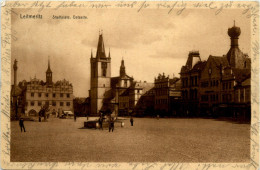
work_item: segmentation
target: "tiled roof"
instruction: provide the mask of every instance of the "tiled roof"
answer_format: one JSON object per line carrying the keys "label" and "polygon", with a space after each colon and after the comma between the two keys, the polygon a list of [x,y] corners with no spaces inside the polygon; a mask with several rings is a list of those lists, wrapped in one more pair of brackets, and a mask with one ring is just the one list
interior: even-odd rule
{"label": "tiled roof", "polygon": [[221,66],[225,67],[228,67],[229,65],[228,61],[226,56],[220,56],[222,57],[218,56],[211,56],[216,65],[217,66],[223,65]]}
{"label": "tiled roof", "polygon": [[245,80],[249,78],[251,78],[251,70],[249,69],[244,69],[232,68],[233,73],[235,77],[235,80],[239,82],[243,82]]}
{"label": "tiled roof", "polygon": [[191,70],[192,71],[198,71],[199,69],[199,71],[203,69],[205,68],[203,67],[205,67],[207,62],[205,61],[200,61],[196,63]]}

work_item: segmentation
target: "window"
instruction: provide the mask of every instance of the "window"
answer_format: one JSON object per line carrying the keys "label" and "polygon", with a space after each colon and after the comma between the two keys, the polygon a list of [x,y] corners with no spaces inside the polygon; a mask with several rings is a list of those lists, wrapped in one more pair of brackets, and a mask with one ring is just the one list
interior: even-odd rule
{"label": "window", "polygon": [[45,96],[48,97],[48,93],[46,93]]}
{"label": "window", "polygon": [[54,94],[53,92],[53,98],[57,97],[56,96],[55,92]]}
{"label": "window", "polygon": [[60,106],[63,106],[64,103],[62,102],[60,102]]}
{"label": "window", "polygon": [[52,101],[52,105],[55,106],[56,106],[56,101]]}
{"label": "window", "polygon": [[105,87],[105,84],[103,84],[103,87]]}
{"label": "window", "polygon": [[47,101],[46,100],[45,105],[49,106],[49,101]]}
{"label": "window", "polygon": [[34,101],[31,101],[31,106],[34,106]]}
{"label": "window", "polygon": [[70,96],[70,94],[67,94],[67,98],[71,97]]}
{"label": "window", "polygon": [[66,106],[70,106],[70,102],[66,102]]}
{"label": "window", "polygon": [[34,93],[31,93],[31,97],[34,97]]}
{"label": "window", "polygon": [[41,93],[38,93],[38,97],[41,97]]}
{"label": "window", "polygon": [[107,63],[102,63],[101,68],[102,66],[102,75],[105,76],[106,76]]}
{"label": "window", "polygon": [[62,94],[61,92],[60,97],[63,97],[63,93]]}
{"label": "window", "polygon": [[216,86],[218,87],[218,79],[216,82]]}
{"label": "window", "polygon": [[41,106],[42,104],[42,102],[40,101],[38,101],[38,106]]}

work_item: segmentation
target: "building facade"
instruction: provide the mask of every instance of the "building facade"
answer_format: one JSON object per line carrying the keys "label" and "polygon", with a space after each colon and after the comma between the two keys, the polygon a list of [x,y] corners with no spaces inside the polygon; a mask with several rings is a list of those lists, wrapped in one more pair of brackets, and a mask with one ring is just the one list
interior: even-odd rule
{"label": "building facade", "polygon": [[[249,84],[250,78],[251,61],[248,55],[243,53],[239,48],[238,40],[241,32],[240,28],[234,25],[233,27],[228,29],[228,35],[230,36],[231,44],[230,49],[226,55],[220,56],[212,56],[211,54],[206,62],[198,61],[196,63],[192,63],[190,58],[196,54],[190,52],[186,65],[182,67],[181,71],[182,89],[183,107],[188,109],[184,111],[184,115],[187,111],[187,114],[196,113],[197,116],[224,116],[245,115],[249,115],[250,105],[250,82]],[[244,113],[239,113],[239,110],[244,110]],[[241,94],[243,100],[241,101]]]}
{"label": "building facade", "polygon": [[159,74],[157,78],[155,78],[154,85],[154,96],[155,94],[154,101],[154,109],[156,113],[157,114],[163,117],[164,116],[171,116],[176,115],[180,108],[178,107],[181,106],[177,103],[180,103],[181,99],[181,90],[180,79],[176,77],[172,78],[169,78],[169,76],[166,77],[163,72],[163,74]]}
{"label": "building facade", "polygon": [[188,57],[187,61],[185,66],[182,66],[180,74],[181,81],[182,101],[182,108],[180,114],[183,116],[195,116],[199,114],[199,109],[200,89],[200,85],[201,73],[204,68],[206,64],[206,61],[201,61],[199,51],[190,51]]}
{"label": "building facade", "polygon": [[[17,88],[21,89],[21,91],[20,95],[22,107],[21,112],[26,116],[38,116],[38,114],[41,108],[45,105],[49,107],[50,113],[57,114],[62,112],[63,111],[73,111],[73,88],[72,84],[68,81],[64,79],[56,82],[56,83],[53,82],[52,77],[52,72],[50,66],[50,61],[48,61],[48,68],[46,72],[46,82],[40,80],[35,77],[29,81],[24,80],[20,82],[19,83]],[[15,76],[14,83],[15,81],[14,86],[16,86],[16,77]],[[16,70],[14,69],[15,73],[17,69]]]}

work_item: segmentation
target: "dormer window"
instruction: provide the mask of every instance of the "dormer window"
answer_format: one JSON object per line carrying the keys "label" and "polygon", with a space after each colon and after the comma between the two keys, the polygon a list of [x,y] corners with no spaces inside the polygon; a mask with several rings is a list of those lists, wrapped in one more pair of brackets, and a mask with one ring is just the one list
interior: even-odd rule
{"label": "dormer window", "polygon": [[213,74],[212,73],[212,69],[210,67],[208,70],[209,75]]}

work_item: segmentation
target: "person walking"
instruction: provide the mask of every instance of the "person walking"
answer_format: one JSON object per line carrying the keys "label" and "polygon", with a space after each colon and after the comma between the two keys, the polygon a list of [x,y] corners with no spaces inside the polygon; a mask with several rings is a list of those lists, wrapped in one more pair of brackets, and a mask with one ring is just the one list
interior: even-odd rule
{"label": "person walking", "polygon": [[133,126],[133,122],[134,122],[132,115],[130,119],[131,125],[132,126]]}
{"label": "person walking", "polygon": [[24,121],[23,118],[20,118],[19,124],[21,129],[21,133],[23,128],[24,132],[26,132],[25,129],[24,125]]}
{"label": "person walking", "polygon": [[111,129],[113,133],[114,127],[114,119],[112,117],[111,122]]}
{"label": "person walking", "polygon": [[113,118],[110,118],[109,125],[109,133],[112,129],[112,133],[114,129],[114,123]]}
{"label": "person walking", "polygon": [[77,119],[75,112],[74,114],[74,122],[76,122],[76,117]]}
{"label": "person walking", "polygon": [[103,118],[101,116],[99,119],[99,123],[100,129],[104,130],[103,129],[103,125],[102,127],[103,122]]}

